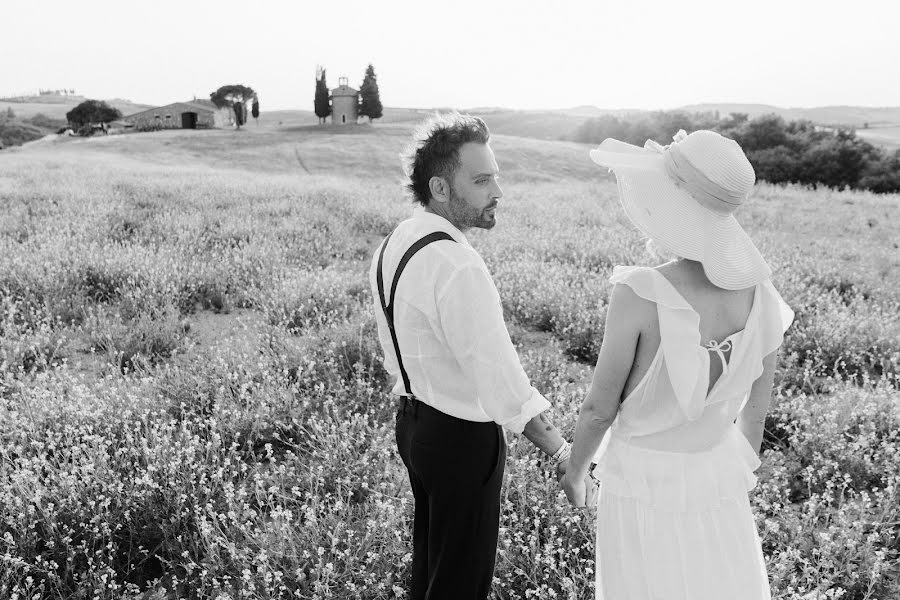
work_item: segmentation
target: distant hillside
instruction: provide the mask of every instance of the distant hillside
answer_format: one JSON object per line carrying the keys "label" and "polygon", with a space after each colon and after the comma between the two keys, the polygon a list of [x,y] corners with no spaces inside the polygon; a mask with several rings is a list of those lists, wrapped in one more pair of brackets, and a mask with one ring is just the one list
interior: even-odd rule
{"label": "distant hillside", "polygon": [[735,112],[746,113],[752,118],[766,114],[776,114],[788,121],[795,120],[808,120],[819,125],[837,127],[847,127],[856,129],[857,136],[875,145],[890,151],[900,150],[900,107],[878,107],[834,106],[807,108],[783,108],[775,106],[759,104],[698,104],[681,108],[689,112],[705,112],[718,110],[722,115]]}
{"label": "distant hillside", "polygon": [[[732,112],[744,112],[753,117],[771,113],[779,114],[788,120],[809,119],[824,125],[841,124],[858,128],[858,136],[891,150],[900,147],[900,108],[826,107],[807,109],[784,109],[776,106],[756,104],[698,104],[680,108],[688,112],[713,112],[717,110],[723,115]],[[515,110],[499,107],[481,107],[458,109],[464,113],[478,115],[485,119],[492,133],[496,134],[547,140],[571,139],[576,129],[588,119],[606,115],[619,117],[648,112],[636,109],[604,109],[593,106],[578,106],[570,109],[538,110]],[[282,110],[265,112],[262,117],[266,122],[284,127],[299,127],[317,124],[317,118],[312,110]],[[394,107],[385,107],[383,117],[374,123],[382,124],[418,123],[437,111],[454,110],[440,107],[427,109]],[[870,129],[862,128],[867,121]]]}
{"label": "distant hillside", "polygon": [[869,107],[847,106],[833,106],[806,108],[783,108],[771,105],[757,104],[723,104],[708,103],[684,106],[680,109],[690,112],[708,112],[717,110],[722,114],[739,112],[748,114],[751,118],[765,114],[777,114],[787,120],[806,119],[822,125],[843,126],[861,128],[867,124],[871,127],[892,126],[900,125],[900,107]]}
{"label": "distant hillside", "polygon": [[877,127],[857,130],[857,136],[874,145],[881,146],[890,151],[900,150],[900,126],[886,126],[884,127]]}
{"label": "distant hillside", "polygon": [[[66,113],[85,100],[85,96],[75,95],[57,95],[45,94],[43,95],[26,96],[11,98],[0,98],[0,111],[5,111],[10,107],[18,118],[30,118],[39,113],[53,119],[64,119]],[[108,104],[118,109],[125,115],[151,108],[151,105],[134,103],[129,100],[118,99],[105,100]]]}
{"label": "distant hillside", "polygon": [[[891,149],[900,148],[900,107],[866,107],[840,106],[805,108],[784,108],[763,104],[705,103],[685,106],[678,109],[690,112],[718,112],[722,115],[735,112],[747,113],[751,118],[774,112],[787,120],[807,119],[822,125],[856,127],[859,136],[875,144]],[[607,109],[589,105],[583,105],[564,109],[540,110],[516,110],[500,107],[485,107],[463,108],[461,112],[483,117],[493,133],[497,134],[546,140],[571,139],[576,129],[588,119],[606,115],[620,117],[649,111],[634,109]],[[40,95],[11,99],[0,99],[0,112],[12,107],[18,118],[27,119],[39,113],[54,119],[64,119],[66,113],[83,100],[83,96]],[[303,127],[316,124],[318,120],[312,110],[262,111],[261,120],[282,127]],[[418,123],[435,112],[453,110],[446,107],[420,108],[384,107],[384,116],[375,124]],[[152,107],[123,99],[105,100],[127,115]]]}
{"label": "distant hillside", "polygon": [[[585,119],[602,114],[610,114],[621,115],[637,111],[629,110],[605,110],[594,107],[582,107],[571,112],[566,110],[524,111],[493,107],[480,107],[457,109],[462,113],[475,115],[483,118],[493,134],[548,140],[568,139]],[[423,121],[436,112],[447,112],[455,109],[447,107],[438,107],[425,109],[417,108],[385,107],[383,117],[375,121],[376,124],[397,124],[406,123],[413,124]],[[270,123],[274,121],[284,127],[308,126],[317,123],[317,118],[312,110],[280,110],[263,113],[262,117]],[[365,123],[367,119],[360,119],[360,123]]]}
{"label": "distant hillside", "polygon": [[[841,106],[806,108],[788,108],[759,104],[708,104],[689,105],[677,109],[692,113],[718,111],[723,116],[734,112],[746,113],[752,118],[767,114],[778,114],[788,121],[804,119],[821,125],[857,128],[859,136],[890,149],[900,146],[900,107],[865,107]],[[470,109],[464,111],[484,117],[493,133],[541,139],[569,139],[574,132],[586,119],[609,115],[620,117],[635,114],[650,112],[636,109],[605,109],[594,106],[578,106],[573,108],[542,111],[519,111],[495,107]],[[425,114],[429,111],[418,111]]]}
{"label": "distant hillside", "polygon": [[55,104],[73,102],[77,103],[86,100],[84,96],[72,94],[38,94],[36,95],[30,95],[6,97],[0,97],[0,102],[21,103],[28,103]]}
{"label": "distant hillside", "polygon": [[480,112],[475,110],[470,113],[479,116],[484,119],[492,133],[513,136],[551,140],[557,140],[568,139],[583,122],[588,117],[560,112],[553,112],[498,110],[487,112]]}

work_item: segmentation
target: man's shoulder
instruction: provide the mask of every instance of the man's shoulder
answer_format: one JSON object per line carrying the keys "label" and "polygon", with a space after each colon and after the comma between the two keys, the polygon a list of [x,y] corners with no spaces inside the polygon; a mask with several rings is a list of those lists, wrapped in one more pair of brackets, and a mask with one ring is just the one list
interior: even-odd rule
{"label": "man's shoulder", "polygon": [[[420,219],[411,218],[403,221],[392,231],[389,246],[385,251],[387,260],[388,254],[395,261],[399,260],[402,255],[418,241],[434,233],[446,233],[451,239],[447,240],[439,239],[422,248],[420,252],[428,251],[430,263],[435,266],[442,263],[459,267],[476,266],[481,262],[480,256],[471,246],[456,239],[452,233]],[[373,262],[377,262],[383,246],[383,240],[378,246],[373,257]]]}

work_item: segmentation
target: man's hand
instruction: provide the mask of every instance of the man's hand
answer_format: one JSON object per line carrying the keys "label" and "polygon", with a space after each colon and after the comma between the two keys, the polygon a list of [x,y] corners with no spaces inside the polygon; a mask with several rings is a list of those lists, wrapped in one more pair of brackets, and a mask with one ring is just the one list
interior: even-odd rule
{"label": "man's hand", "polygon": [[556,478],[559,483],[563,476],[567,471],[571,460],[567,458],[559,463],[556,467]]}

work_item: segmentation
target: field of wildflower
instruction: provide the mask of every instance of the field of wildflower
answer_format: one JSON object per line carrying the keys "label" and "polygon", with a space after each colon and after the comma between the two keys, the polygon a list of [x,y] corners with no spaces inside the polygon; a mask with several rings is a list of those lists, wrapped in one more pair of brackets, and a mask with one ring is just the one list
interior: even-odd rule
{"label": "field of wildflower", "polygon": [[[394,407],[377,343],[366,273],[375,246],[412,208],[400,192],[399,153],[410,133],[408,124],[336,129],[308,127],[156,133],[31,145],[0,156],[0,598],[128,599],[212,598],[403,599],[410,559],[411,491],[393,442]],[[775,268],[774,282],[798,315],[782,347],[754,505],[774,595],[781,600],[900,598],[900,216],[900,196],[760,185],[739,217]],[[618,208],[614,184],[594,167],[582,145],[494,136],[505,196],[496,229],[469,235],[494,274],[511,332],[528,375],[553,404],[551,417],[570,439],[603,334],[609,274],[616,264],[650,264],[645,245]],[[593,515],[570,509],[530,443],[511,435],[494,590],[495,599],[593,599]]]}

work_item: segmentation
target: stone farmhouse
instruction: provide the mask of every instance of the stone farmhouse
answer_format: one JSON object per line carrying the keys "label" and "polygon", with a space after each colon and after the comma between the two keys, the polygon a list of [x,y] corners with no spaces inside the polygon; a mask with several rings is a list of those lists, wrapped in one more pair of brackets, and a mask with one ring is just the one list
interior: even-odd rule
{"label": "stone farmhouse", "polygon": [[210,100],[200,99],[194,99],[186,102],[177,102],[167,105],[138,112],[124,117],[123,121],[133,126],[135,130],[177,129],[218,128],[227,127],[233,125],[233,113],[227,108],[217,108]]}

